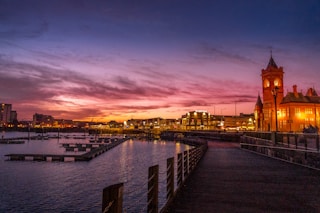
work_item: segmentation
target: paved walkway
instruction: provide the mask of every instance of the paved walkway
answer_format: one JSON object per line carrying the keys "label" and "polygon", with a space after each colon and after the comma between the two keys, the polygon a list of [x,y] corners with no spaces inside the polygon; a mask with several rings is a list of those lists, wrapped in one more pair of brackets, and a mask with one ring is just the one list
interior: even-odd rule
{"label": "paved walkway", "polygon": [[216,212],[285,212],[320,212],[320,171],[313,170],[263,156],[240,149],[239,144],[222,142],[209,142],[209,148],[205,156],[199,163],[197,167],[186,182],[184,187],[175,200],[167,212],[199,212],[203,213]]}

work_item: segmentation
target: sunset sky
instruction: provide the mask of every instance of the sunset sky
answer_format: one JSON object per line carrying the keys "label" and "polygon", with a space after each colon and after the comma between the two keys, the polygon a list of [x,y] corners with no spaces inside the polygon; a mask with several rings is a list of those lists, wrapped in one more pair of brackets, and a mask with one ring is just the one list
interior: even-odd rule
{"label": "sunset sky", "polygon": [[178,118],[189,111],[198,110],[206,110],[213,114],[232,115],[242,113],[252,113],[258,94],[262,94],[261,72],[268,64],[271,48],[273,57],[278,66],[283,66],[285,74],[284,86],[286,91],[292,91],[292,85],[297,84],[299,89],[305,93],[309,87],[314,87],[320,95],[320,0],[251,0],[118,0],[0,0],[0,103],[11,103],[17,112],[19,120],[31,120],[34,113],[48,114],[58,118],[97,121],[124,120],[134,118]]}

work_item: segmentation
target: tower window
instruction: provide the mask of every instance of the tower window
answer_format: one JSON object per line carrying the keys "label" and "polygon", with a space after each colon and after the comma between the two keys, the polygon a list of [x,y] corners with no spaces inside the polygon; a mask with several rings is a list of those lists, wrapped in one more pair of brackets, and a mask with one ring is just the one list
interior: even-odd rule
{"label": "tower window", "polygon": [[281,83],[280,78],[279,80],[278,78],[274,80],[274,86],[279,86],[277,87],[281,86]]}

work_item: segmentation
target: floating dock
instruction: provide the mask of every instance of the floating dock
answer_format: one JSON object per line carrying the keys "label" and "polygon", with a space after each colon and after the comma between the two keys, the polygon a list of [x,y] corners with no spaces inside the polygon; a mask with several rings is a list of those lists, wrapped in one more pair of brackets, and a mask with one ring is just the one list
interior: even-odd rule
{"label": "floating dock", "polygon": [[5,139],[1,139],[0,142],[0,144],[21,144],[25,143],[25,141],[19,140],[13,140]]}
{"label": "floating dock", "polygon": [[[117,139],[117,140],[113,139],[113,142],[106,144],[100,144],[96,147],[95,148],[93,143],[92,146],[89,151],[81,155],[74,155],[54,154],[10,154],[4,155],[9,158],[8,159],[8,160],[15,161],[49,161],[47,162],[55,161],[64,162],[85,161],[89,161],[107,151],[128,140],[130,138],[125,138],[121,139]],[[89,148],[83,147],[87,149]],[[73,147],[76,148],[76,146]]]}

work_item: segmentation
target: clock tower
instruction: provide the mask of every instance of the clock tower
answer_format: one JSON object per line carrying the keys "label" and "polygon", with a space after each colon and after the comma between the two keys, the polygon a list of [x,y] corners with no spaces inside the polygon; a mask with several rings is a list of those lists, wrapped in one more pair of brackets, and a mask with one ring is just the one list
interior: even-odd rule
{"label": "clock tower", "polygon": [[[262,69],[261,74],[262,79],[263,97],[263,114],[264,120],[261,128],[265,131],[276,131],[276,117],[275,110],[279,105],[283,98],[283,77],[284,73],[283,71],[283,67],[278,67],[273,58],[271,53],[271,56],[269,62],[266,69]],[[275,108],[275,102],[278,105]],[[276,96],[276,102],[274,101]]]}

